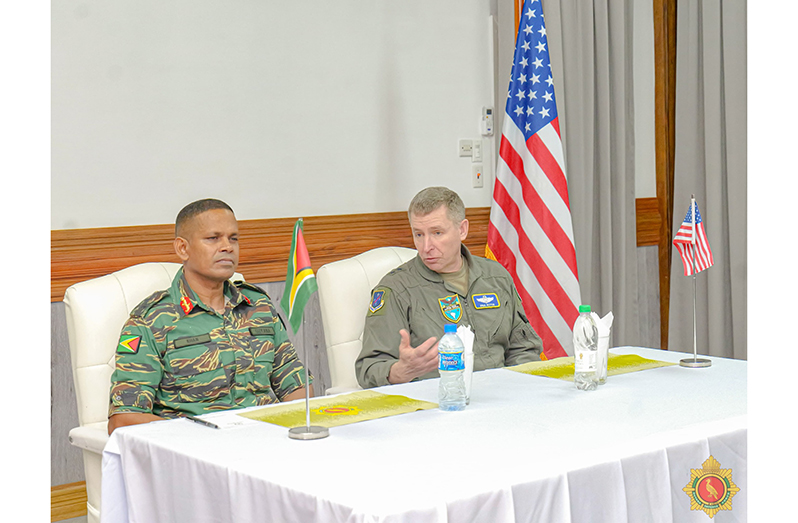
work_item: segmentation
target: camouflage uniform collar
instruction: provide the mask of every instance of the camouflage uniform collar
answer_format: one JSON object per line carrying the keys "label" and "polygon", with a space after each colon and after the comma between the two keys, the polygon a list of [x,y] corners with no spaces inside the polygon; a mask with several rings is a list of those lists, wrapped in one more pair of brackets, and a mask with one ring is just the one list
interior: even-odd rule
{"label": "camouflage uniform collar", "polygon": [[[187,282],[182,266],[173,280],[170,293],[182,316],[187,316],[197,305],[207,312],[216,313],[213,309],[202,302]],[[230,282],[226,281],[224,285],[224,295],[228,297],[234,308],[244,302],[251,306],[250,300],[245,296]]]}
{"label": "camouflage uniform collar", "polygon": [[[467,263],[469,268],[469,288],[476,279],[482,275],[482,271],[480,269],[473,261],[473,257],[467,247],[463,244],[461,244],[461,253],[464,263]],[[443,277],[438,273],[428,268],[424,263],[420,256],[417,255],[414,259],[415,267],[424,278],[431,282],[442,283],[444,282]]]}

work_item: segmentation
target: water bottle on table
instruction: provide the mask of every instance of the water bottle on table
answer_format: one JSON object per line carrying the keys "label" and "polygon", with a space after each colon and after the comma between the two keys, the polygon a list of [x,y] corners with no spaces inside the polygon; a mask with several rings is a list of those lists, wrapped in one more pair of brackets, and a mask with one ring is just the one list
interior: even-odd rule
{"label": "water bottle on table", "polygon": [[578,390],[597,390],[599,378],[598,369],[598,332],[596,324],[590,314],[590,305],[580,305],[579,310],[580,314],[574,325],[573,334],[575,369],[574,380]]}
{"label": "water bottle on table", "polygon": [[438,343],[440,380],[439,385],[439,406],[442,411],[463,410],[466,405],[466,395],[464,377],[464,345],[456,332],[457,326],[453,324],[445,324],[444,335]]}

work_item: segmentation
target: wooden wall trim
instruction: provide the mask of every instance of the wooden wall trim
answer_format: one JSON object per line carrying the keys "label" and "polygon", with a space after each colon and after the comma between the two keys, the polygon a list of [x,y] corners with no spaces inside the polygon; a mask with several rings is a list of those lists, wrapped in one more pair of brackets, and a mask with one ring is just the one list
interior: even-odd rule
{"label": "wooden wall trim", "polygon": [[[135,264],[153,261],[180,262],[173,250],[174,225],[170,224],[157,225],[61,230],[51,230],[51,301],[62,301],[65,290],[72,284],[107,274]],[[376,247],[387,246],[413,247],[406,211],[395,212],[308,217],[304,219],[304,234],[314,272],[324,264],[353,256]],[[250,281],[260,283],[285,280],[287,261],[295,218],[239,220],[241,247],[239,271]],[[490,207],[468,208],[466,214],[470,224],[468,239],[464,242],[473,253],[483,256],[486,242]]]}
{"label": "wooden wall trim", "polygon": [[85,481],[55,486],[51,487],[51,521],[55,522],[87,515],[87,499],[86,486]]}
{"label": "wooden wall trim", "polygon": [[659,245],[660,236],[661,220],[659,209],[659,200],[654,196],[653,198],[640,198],[636,199],[636,238],[638,247],[645,246],[654,246]]}
{"label": "wooden wall trim", "polygon": [[662,349],[668,349],[669,306],[670,294],[671,245],[673,214],[673,189],[675,154],[675,98],[676,76],[676,21],[677,5],[676,0],[653,0],[655,59],[655,124],[656,188],[660,215],[659,252],[660,328]]}

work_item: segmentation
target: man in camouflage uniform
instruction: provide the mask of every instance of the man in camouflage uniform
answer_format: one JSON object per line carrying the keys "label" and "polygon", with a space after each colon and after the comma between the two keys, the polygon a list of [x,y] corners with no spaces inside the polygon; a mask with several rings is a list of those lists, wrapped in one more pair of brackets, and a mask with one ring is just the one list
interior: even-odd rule
{"label": "man in camouflage uniform", "polygon": [[258,287],[242,282],[229,282],[238,265],[238,226],[231,208],[219,200],[207,199],[188,204],[177,216],[174,248],[183,263],[169,289],[154,293],[134,308],[122,331],[116,354],[116,367],[111,380],[109,419],[109,434],[117,427],[157,420],[305,398],[304,371],[282,323],[268,296]]}
{"label": "man in camouflage uniform", "polygon": [[467,237],[468,227],[463,202],[455,192],[442,187],[430,187],[417,194],[410,204],[408,215],[418,256],[388,273],[373,290],[364,330],[363,347],[355,365],[358,382],[364,388],[438,377],[437,337],[442,335],[445,323],[468,324],[474,332],[474,371],[540,360],[541,340],[529,324],[510,274],[498,262],[473,256],[461,242]]}

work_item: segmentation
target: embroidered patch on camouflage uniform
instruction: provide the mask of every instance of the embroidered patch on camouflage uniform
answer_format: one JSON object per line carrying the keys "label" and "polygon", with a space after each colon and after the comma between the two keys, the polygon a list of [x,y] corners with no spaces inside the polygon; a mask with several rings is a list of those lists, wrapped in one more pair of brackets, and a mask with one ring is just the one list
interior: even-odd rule
{"label": "embroidered patch on camouflage uniform", "polygon": [[124,335],[120,337],[119,345],[116,352],[120,354],[135,354],[137,353],[141,338],[141,336]]}

